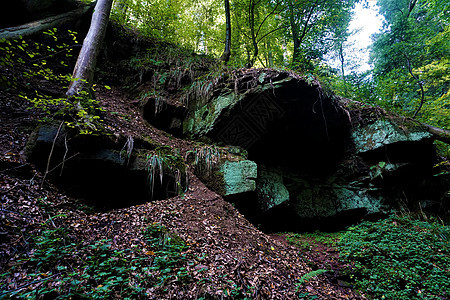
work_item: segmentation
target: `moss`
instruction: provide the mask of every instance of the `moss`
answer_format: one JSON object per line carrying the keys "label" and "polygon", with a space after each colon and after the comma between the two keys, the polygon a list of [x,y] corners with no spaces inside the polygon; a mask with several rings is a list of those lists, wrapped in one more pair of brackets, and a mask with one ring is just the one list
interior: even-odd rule
{"label": "moss", "polygon": [[[431,138],[432,135],[421,127],[411,122],[404,122],[403,124],[399,124],[391,120],[384,118],[380,118],[374,122],[374,123],[356,128],[352,133],[352,137],[356,147],[357,151],[361,153],[377,149],[393,143],[409,141],[415,142]],[[405,126],[409,124],[409,127]]]}
{"label": "moss", "polygon": [[220,195],[225,195],[226,191],[225,187],[225,183],[223,175],[220,171],[216,171],[214,172],[208,176],[199,176],[199,179],[210,189],[214,191]]}
{"label": "moss", "polygon": [[257,178],[257,166],[255,162],[248,160],[241,160],[243,161],[235,162],[225,161],[225,163],[221,166],[220,170],[223,174],[223,178],[225,185],[225,195],[236,194],[251,191],[255,191],[256,187],[255,179]]}
{"label": "moss", "polygon": [[177,171],[177,170],[184,174],[186,173],[186,166],[185,162],[179,153],[174,152],[171,147],[167,146],[158,146],[155,150],[137,149],[134,150],[133,155],[134,157],[131,169],[134,170],[146,170],[148,167],[148,162],[150,158],[156,155],[162,160],[165,173],[173,173]]}
{"label": "moss", "polygon": [[143,141],[140,142],[143,144],[143,148],[150,149],[156,149],[156,148],[161,146],[163,145],[153,140],[151,137],[147,136],[143,136],[139,138]]}
{"label": "moss", "polygon": [[163,158],[164,161],[167,165],[172,171],[177,170],[181,171],[179,172],[185,173],[186,171],[186,165],[184,160],[179,153],[174,152],[172,148],[169,146],[160,146],[155,149],[154,153],[159,156]]}

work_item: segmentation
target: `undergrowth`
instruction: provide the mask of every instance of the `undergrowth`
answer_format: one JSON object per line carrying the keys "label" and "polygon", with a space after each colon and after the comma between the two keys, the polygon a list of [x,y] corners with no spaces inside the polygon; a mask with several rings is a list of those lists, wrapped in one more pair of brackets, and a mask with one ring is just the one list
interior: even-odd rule
{"label": "undergrowth", "polygon": [[304,249],[311,250],[311,248],[316,246],[321,243],[322,244],[334,247],[336,246],[339,239],[343,232],[329,233],[316,231],[312,233],[284,233],[288,242],[296,246]]}
{"label": "undergrowth", "polygon": [[348,274],[356,283],[356,287],[367,293],[375,299],[450,299],[450,226],[444,225],[437,221],[426,222],[417,220],[407,216],[399,216],[393,215],[386,219],[376,222],[366,222],[350,228],[342,237],[339,246],[342,258],[351,263],[352,267]]}
{"label": "undergrowth", "polygon": [[[45,43],[19,37],[13,40],[0,39],[0,88],[4,89],[27,101],[31,107],[45,114],[42,120],[63,119],[66,126],[77,129],[82,134],[88,134],[97,133],[103,129],[102,121],[100,116],[104,110],[93,95],[93,91],[81,91],[76,95],[72,97],[65,96],[63,91],[73,80],[69,70],[72,64],[74,48],[79,47],[76,32],[69,30],[65,32],[59,32],[56,27],[46,31],[38,38],[43,39]],[[59,87],[57,90],[47,85],[51,83]],[[5,75],[9,69],[13,69],[10,75]],[[104,88],[110,89],[109,85]]]}
{"label": "undergrowth", "polygon": [[[147,299],[149,289],[162,288],[170,280],[176,280],[181,281],[190,279],[186,268],[186,255],[182,253],[187,247],[184,241],[170,233],[166,228],[156,222],[144,229],[145,247],[139,246],[124,250],[114,249],[112,241],[107,239],[96,241],[84,241],[76,240],[69,229],[64,227],[51,227],[51,220],[45,223],[40,235],[31,237],[30,248],[33,249],[6,273],[0,275],[1,281],[6,284],[0,287],[0,299],[38,299],[42,298],[53,299]],[[17,286],[16,282],[19,275],[26,276],[23,285]],[[21,274],[23,269],[28,270],[27,274]]]}

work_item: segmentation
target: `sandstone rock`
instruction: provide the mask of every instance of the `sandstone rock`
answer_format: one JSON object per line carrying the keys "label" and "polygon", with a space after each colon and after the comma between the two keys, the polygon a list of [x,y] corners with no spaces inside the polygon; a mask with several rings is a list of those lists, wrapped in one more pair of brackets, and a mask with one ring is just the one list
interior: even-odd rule
{"label": "sandstone rock", "polygon": [[264,212],[287,201],[289,201],[290,197],[289,192],[285,186],[283,182],[283,178],[281,170],[271,170],[261,165],[258,170],[257,187],[257,196],[260,207],[260,209]]}
{"label": "sandstone rock", "polygon": [[257,166],[255,162],[248,160],[244,160],[240,161],[225,161],[220,168],[219,174],[223,174],[224,191],[223,195],[225,196],[253,191],[255,191],[256,187],[255,181],[257,176]]}
{"label": "sandstone rock", "polygon": [[408,128],[398,125],[394,121],[386,119],[378,119],[374,123],[357,127],[351,134],[353,140],[355,144],[357,153],[362,153],[374,150],[379,149],[385,146],[401,142],[421,142],[432,139],[433,135],[424,129],[417,126]]}

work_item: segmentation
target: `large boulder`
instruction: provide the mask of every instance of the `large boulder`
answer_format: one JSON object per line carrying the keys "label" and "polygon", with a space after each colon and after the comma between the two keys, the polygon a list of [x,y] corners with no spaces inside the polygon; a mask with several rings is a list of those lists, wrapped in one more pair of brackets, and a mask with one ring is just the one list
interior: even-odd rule
{"label": "large boulder", "polygon": [[381,118],[369,124],[359,125],[352,131],[351,136],[356,148],[356,153],[364,153],[370,151],[381,149],[387,146],[403,142],[404,143],[420,143],[429,141],[433,139],[433,135],[426,130],[426,129],[411,121],[405,120],[399,124],[393,119],[387,119]]}
{"label": "large boulder", "polygon": [[163,199],[180,194],[186,189],[187,181],[186,167],[183,158],[167,146],[163,146],[150,140],[140,139],[117,135],[80,135],[70,129],[56,124],[43,124],[36,129],[29,139],[24,153],[27,159],[48,175],[47,177],[71,195],[85,199],[89,202],[100,207],[122,207],[157,199]]}
{"label": "large boulder", "polygon": [[255,191],[256,187],[255,181],[257,176],[257,166],[255,162],[248,160],[244,160],[240,161],[225,161],[220,168],[219,173],[222,176],[224,185],[224,191],[223,195],[225,196],[242,193],[253,191]]}
{"label": "large boulder", "polygon": [[[390,211],[403,205],[414,206],[425,192],[418,193],[417,187],[429,180],[433,181],[433,165],[435,161],[434,138],[425,127],[413,120],[396,116],[377,108],[327,94],[317,81],[306,80],[295,74],[265,69],[259,70],[238,70],[231,76],[225,75],[199,85],[188,91],[184,100],[186,111],[180,130],[185,136],[206,138],[215,143],[240,147],[248,151],[248,159],[257,165],[256,191],[252,194],[253,185],[249,185],[242,163],[222,162],[214,180],[206,178],[206,182],[214,182],[216,186],[209,184],[223,195],[236,196],[236,201],[248,201],[254,207],[246,210],[254,221],[275,226],[285,223],[302,224],[299,220],[335,220],[339,216],[345,219]],[[437,204],[446,192],[445,187],[440,187],[439,192],[430,191]],[[228,179],[234,188],[225,189],[226,174],[235,174]],[[221,183],[218,189],[217,182]]]}
{"label": "large boulder", "polygon": [[290,196],[289,192],[283,182],[283,175],[281,170],[271,170],[263,166],[260,166],[258,174],[257,183],[257,197],[259,205],[260,210],[264,212],[269,211],[270,209],[290,200]]}
{"label": "large boulder", "polygon": [[193,151],[195,157],[189,160],[195,165],[194,173],[211,189],[222,196],[228,196],[248,193],[256,191],[257,165],[254,161],[248,160],[234,148],[201,147]]}

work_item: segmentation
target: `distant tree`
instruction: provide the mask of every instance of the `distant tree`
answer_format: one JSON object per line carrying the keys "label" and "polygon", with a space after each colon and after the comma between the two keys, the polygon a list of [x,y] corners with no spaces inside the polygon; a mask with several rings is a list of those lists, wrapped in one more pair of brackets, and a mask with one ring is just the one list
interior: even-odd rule
{"label": "distant tree", "polygon": [[448,75],[450,70],[450,19],[449,15],[450,5],[448,1],[428,0],[379,0],[380,11],[385,18],[384,31],[376,36],[372,52],[374,67],[374,76],[378,89],[379,94],[387,107],[397,109],[403,113],[407,113],[426,122],[438,124],[443,119],[447,118],[446,126],[448,126],[449,108],[448,104],[449,98],[450,79]]}
{"label": "distant tree", "polygon": [[226,30],[225,47],[224,51],[220,59],[226,63],[229,61],[231,53],[231,24],[230,9],[230,5],[229,0],[224,0],[224,4],[226,20]]}
{"label": "distant tree", "polygon": [[310,69],[312,60],[316,59],[321,60],[326,53],[331,49],[336,39],[341,39],[347,28],[350,20],[351,9],[358,0],[285,0],[286,6],[284,13],[290,24],[290,32],[293,43],[292,63],[294,67],[301,69]]}
{"label": "distant tree", "polygon": [[282,0],[277,1],[265,0],[246,0],[235,3],[235,18],[238,31],[241,36],[240,38],[246,51],[247,66],[253,66],[259,58],[260,52],[260,46],[261,42],[265,41],[267,37],[271,37],[276,32],[286,28],[286,24],[280,22],[276,16],[279,15],[283,8],[283,4]]}

